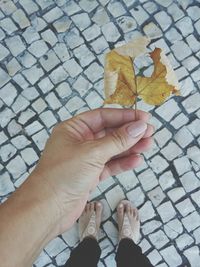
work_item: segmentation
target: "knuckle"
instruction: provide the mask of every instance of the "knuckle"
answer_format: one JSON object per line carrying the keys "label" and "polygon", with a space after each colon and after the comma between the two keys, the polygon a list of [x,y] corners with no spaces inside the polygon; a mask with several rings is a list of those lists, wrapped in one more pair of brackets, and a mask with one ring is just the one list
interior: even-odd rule
{"label": "knuckle", "polygon": [[63,123],[58,123],[53,127],[52,132],[52,133],[56,132],[61,128],[62,124]]}
{"label": "knuckle", "polygon": [[124,150],[125,147],[127,147],[127,140],[123,134],[119,131],[116,131],[112,133],[112,137],[113,141],[115,144],[115,145],[119,150],[120,151]]}

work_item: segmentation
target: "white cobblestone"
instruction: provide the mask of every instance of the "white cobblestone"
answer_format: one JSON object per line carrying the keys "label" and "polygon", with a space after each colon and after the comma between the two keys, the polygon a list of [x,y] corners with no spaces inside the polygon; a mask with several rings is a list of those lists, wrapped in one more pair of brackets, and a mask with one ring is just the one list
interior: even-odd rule
{"label": "white cobblestone", "polygon": [[151,242],[154,246],[156,249],[160,249],[164,246],[169,242],[169,239],[168,238],[162,230],[160,230],[158,231],[153,233],[149,235],[149,238]]}
{"label": "white cobblestone", "polygon": [[195,209],[190,199],[187,199],[183,200],[184,201],[178,203],[177,205],[176,203],[176,208],[179,210],[180,214],[184,217],[195,210]]}
{"label": "white cobblestone", "polygon": [[159,27],[152,22],[150,22],[150,23],[144,26],[143,30],[144,32],[149,38],[154,39],[158,38],[162,36],[162,32]]}
{"label": "white cobblestone", "polygon": [[86,29],[89,25],[90,27],[91,21],[87,13],[80,13],[82,14],[78,14],[71,17],[76,26],[81,30],[82,30]]}
{"label": "white cobblestone", "polygon": [[27,148],[21,151],[21,155],[23,159],[29,166],[36,163],[38,159],[38,157],[35,151],[31,148]]}
{"label": "white cobblestone", "polygon": [[12,182],[10,178],[10,175],[6,172],[2,174],[1,173],[0,186],[0,196],[6,195],[14,191],[15,189]]}
{"label": "white cobblestone", "polygon": [[13,178],[15,179],[17,178],[24,173],[27,169],[27,168],[24,162],[20,156],[18,154],[16,157],[9,162],[6,166],[6,167],[10,174],[12,174]]}
{"label": "white cobblestone", "polygon": [[178,129],[182,126],[186,124],[187,124],[188,120],[188,118],[182,113],[180,114],[174,118],[174,119],[171,123],[175,129]]}
{"label": "white cobblestone", "polygon": [[25,98],[21,95],[19,95],[16,99],[14,103],[12,104],[12,108],[13,110],[16,114],[19,113],[19,112],[24,110],[29,106],[30,102]]}
{"label": "white cobblestone", "polygon": [[191,245],[194,241],[191,236],[185,233],[183,235],[179,236],[176,240],[177,247],[181,250],[182,250],[186,247]]}
{"label": "white cobblestone", "polygon": [[71,23],[71,21],[68,17],[64,16],[54,22],[53,25],[58,33],[62,33],[67,31],[70,27]]}
{"label": "white cobblestone", "polygon": [[58,94],[60,98],[64,98],[69,96],[72,92],[72,91],[68,83],[67,82],[63,82],[56,87],[56,91]]}
{"label": "white cobblestone", "polygon": [[151,191],[147,194],[151,201],[154,205],[156,207],[163,201],[166,196],[165,195],[160,187],[157,187]]}
{"label": "white cobblestone", "polygon": [[90,64],[95,58],[92,52],[88,49],[86,45],[85,44],[78,47],[79,48],[74,49],[74,53],[75,57],[79,60],[82,67],[84,67]]}
{"label": "white cobblestone", "polygon": [[[164,171],[168,166],[168,164],[166,160],[162,157],[158,155],[155,156],[148,161],[149,166],[151,167],[155,174],[156,173],[158,174]],[[158,163],[159,161],[159,165]]]}
{"label": "white cobblestone", "polygon": [[147,256],[149,259],[152,265],[153,263],[154,267],[155,265],[158,266],[156,264],[160,262],[162,259],[162,258],[158,251],[154,249],[154,250],[150,252]]}
{"label": "white cobblestone", "polygon": [[77,110],[85,105],[85,103],[82,99],[77,96],[76,96],[72,98],[68,101],[66,105],[65,105],[67,109],[71,112],[73,112]]}
{"label": "white cobblestone", "polygon": [[155,232],[153,231],[161,227],[162,223],[160,221],[154,220],[150,220],[152,221],[147,222],[144,224],[143,224],[141,228],[144,235],[148,235],[150,233]]}
{"label": "white cobblestone", "polygon": [[121,16],[123,17],[119,17],[117,20],[117,22],[119,26],[123,31],[125,33],[132,31],[137,28],[137,24],[135,20],[132,17],[128,16]]}
{"label": "white cobblestone", "polygon": [[198,247],[196,246],[192,246],[194,247],[188,248],[188,249],[184,251],[184,255],[186,256],[190,263],[190,266],[194,267],[198,267],[199,265],[199,256],[200,252]]}
{"label": "white cobblestone", "polygon": [[167,222],[175,217],[176,213],[175,209],[173,207],[171,202],[169,201],[166,202],[162,204],[158,207],[157,206],[157,210],[161,218],[164,223]]}
{"label": "white cobblestone", "polygon": [[196,176],[193,171],[189,171],[191,172],[188,172],[181,177],[180,176],[180,180],[183,186],[186,191],[186,192],[190,192],[199,187],[200,187],[200,182],[198,178]]}
{"label": "white cobblestone", "polygon": [[80,37],[80,35],[79,31],[75,28],[71,29],[68,33],[67,31],[66,39],[65,37],[66,42],[71,49],[72,49],[84,43],[84,41],[82,37]]}
{"label": "white cobblestone", "polygon": [[126,194],[128,199],[137,207],[144,203],[145,199],[145,196],[140,187],[136,187],[136,188],[132,190]]}
{"label": "white cobblestone", "polygon": [[38,33],[33,27],[28,27],[23,33],[22,35],[25,39],[28,44],[31,44],[32,42],[37,40],[40,39],[40,35]]}
{"label": "white cobblestone", "polygon": [[41,33],[41,35],[44,41],[48,43],[52,46],[54,46],[57,42],[58,40],[56,36],[53,32],[53,31],[49,29]]}
{"label": "white cobblestone", "polygon": [[152,171],[151,169],[148,169],[146,170],[140,174],[139,174],[137,178],[138,178],[141,183],[143,188],[144,188],[145,191],[148,191],[152,189],[157,185],[158,185],[158,181],[155,175]]}
{"label": "white cobblestone", "polygon": [[195,243],[198,244],[200,243],[200,227],[196,229],[193,233],[193,235],[195,239]]}
{"label": "white cobblestone", "polygon": [[79,75],[83,70],[81,66],[75,61],[77,60],[71,59],[67,61],[63,64],[63,66],[64,68],[72,78],[73,78]]}
{"label": "white cobblestone", "polygon": [[32,85],[33,85],[43,76],[44,72],[40,66],[36,65],[35,65],[30,68],[23,71],[23,74]]}
{"label": "white cobblestone", "polygon": [[120,35],[120,34],[118,30],[115,25],[111,22],[108,23],[102,26],[102,31],[105,37],[108,42],[115,42],[119,39]]}
{"label": "white cobblestone", "polygon": [[182,262],[181,258],[177,251],[174,247],[175,246],[170,246],[160,251],[161,254],[170,267],[174,267],[179,266]]}
{"label": "white cobblestone", "polygon": [[155,217],[156,213],[155,215],[155,211],[150,201],[148,201],[139,209],[139,213],[141,222],[144,222]]}
{"label": "white cobblestone", "polygon": [[64,62],[70,58],[70,56],[67,48],[65,44],[63,43],[58,43],[53,47],[55,48],[53,48],[55,52],[61,61]]}
{"label": "white cobblestone", "polygon": [[87,41],[90,41],[94,39],[100,35],[101,34],[100,27],[98,25],[94,24],[88,28],[82,32],[84,33],[83,34]]}
{"label": "white cobblestone", "polygon": [[19,135],[11,139],[12,144],[18,149],[21,149],[25,147],[31,143],[26,137],[22,135]]}
{"label": "white cobblestone", "polygon": [[9,50],[1,44],[0,45],[0,59],[1,61],[9,55]]}
{"label": "white cobblestone", "polygon": [[92,18],[93,21],[100,26],[109,22],[109,19],[108,15],[106,11],[103,7],[99,7],[96,11],[93,17]]}
{"label": "white cobblestone", "polygon": [[50,10],[50,11],[43,15],[43,18],[48,22],[52,22],[57,19],[61,17],[63,14],[63,12],[60,8],[56,7]]}
{"label": "white cobblestone", "polygon": [[191,195],[191,196],[194,202],[200,207],[200,190],[196,192],[192,194]]}
{"label": "white cobblestone", "polygon": [[166,12],[162,11],[160,12],[155,14],[154,16],[158,23],[161,27],[164,32],[170,25],[171,25],[172,21],[170,17],[171,16],[168,16]]}
{"label": "white cobblestone", "polygon": [[81,96],[83,97],[88,91],[92,86],[91,83],[82,76],[79,76],[78,78],[73,85],[73,88],[78,91]]}
{"label": "white cobblestone", "polygon": [[67,245],[65,244],[61,238],[57,237],[56,238],[49,242],[47,246],[45,247],[45,251],[47,252],[49,256],[55,256],[66,248]]}
{"label": "white cobblestone", "polygon": [[166,159],[171,160],[175,159],[176,158],[182,154],[183,153],[180,147],[175,143],[171,141],[170,143],[161,150],[161,152]]}
{"label": "white cobblestone", "polygon": [[44,127],[37,121],[35,121],[33,122],[27,126],[26,125],[25,130],[26,134],[28,134],[30,136],[35,133],[42,129]]}
{"label": "white cobblestone", "polygon": [[6,18],[0,21],[0,27],[9,34],[11,34],[17,30],[17,28],[13,22],[10,18]]}
{"label": "white cobblestone", "polygon": [[7,46],[13,55],[13,56],[17,56],[22,52],[25,50],[25,46],[22,41],[19,35],[15,35],[17,36],[10,37],[5,40]]}
{"label": "white cobblestone", "polygon": [[44,149],[45,145],[46,142],[48,138],[48,134],[46,130],[44,129],[40,131],[32,136],[32,138],[37,146],[40,150],[41,152]]}
{"label": "white cobblestone", "polygon": [[3,162],[6,162],[7,161],[15,155],[17,151],[15,147],[11,144],[7,144],[5,145],[0,147],[0,156]]}
{"label": "white cobblestone", "polygon": [[57,108],[61,107],[61,103],[60,102],[54,93],[55,92],[52,92],[48,94],[45,98],[46,102],[48,103],[50,108],[54,110],[59,109]]}
{"label": "white cobblestone", "polygon": [[168,11],[171,15],[175,21],[176,21],[183,17],[184,16],[184,12],[174,3],[168,7]]}
{"label": "white cobblestone", "polygon": [[49,128],[55,124],[56,124],[57,121],[54,116],[52,112],[50,111],[46,111],[42,113],[41,113],[39,117],[40,117],[40,118],[47,127]]}
{"label": "white cobblestone", "polygon": [[174,55],[178,60],[182,60],[191,55],[192,52],[189,46],[183,41],[177,41],[177,42],[173,44],[171,48],[174,53]]}
{"label": "white cobblestone", "polygon": [[190,214],[186,217],[182,219],[182,222],[184,226],[187,230],[189,232],[197,228],[198,227],[199,227],[200,216],[196,211]]}
{"label": "white cobblestone", "polygon": [[176,187],[178,188],[174,188],[169,191],[167,192],[169,193],[167,193],[170,198],[173,202],[175,202],[179,200],[181,198],[186,194],[185,190],[181,187]]}
{"label": "white cobblestone", "polygon": [[173,219],[175,220],[172,220],[166,224],[164,226],[164,230],[168,237],[173,240],[180,234],[183,232],[183,226],[181,222],[177,219]]}
{"label": "white cobblestone", "polygon": [[1,89],[0,90],[0,97],[3,101],[5,103],[9,106],[12,104],[15,99],[17,95],[17,91],[15,87],[14,87],[12,83],[9,83],[6,85]]}
{"label": "white cobblestone", "polygon": [[119,185],[116,186],[107,192],[105,195],[109,205],[110,206],[112,210],[116,210],[115,209],[120,201],[124,199],[125,197],[123,192]]}
{"label": "white cobblestone", "polygon": [[12,15],[12,17],[15,21],[20,27],[22,29],[23,29],[29,26],[30,25],[30,21],[29,20],[25,14],[22,9],[19,9],[15,11]]}
{"label": "white cobblestone", "polygon": [[61,82],[67,78],[68,76],[66,72],[62,66],[60,66],[58,67],[52,71],[50,75],[49,76],[51,80],[54,84],[59,84],[57,83]]}

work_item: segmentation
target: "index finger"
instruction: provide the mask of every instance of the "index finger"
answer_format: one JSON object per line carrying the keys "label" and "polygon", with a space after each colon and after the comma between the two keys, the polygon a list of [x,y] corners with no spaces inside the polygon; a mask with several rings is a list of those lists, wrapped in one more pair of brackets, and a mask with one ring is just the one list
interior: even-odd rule
{"label": "index finger", "polygon": [[[82,120],[93,132],[97,132],[105,128],[106,128],[118,127],[126,123],[136,120],[135,115],[135,110],[131,109],[106,108],[99,108],[94,110],[85,112],[76,116],[76,118]],[[142,120],[146,123],[150,118],[150,114],[146,112],[138,110],[137,111],[137,120]]]}

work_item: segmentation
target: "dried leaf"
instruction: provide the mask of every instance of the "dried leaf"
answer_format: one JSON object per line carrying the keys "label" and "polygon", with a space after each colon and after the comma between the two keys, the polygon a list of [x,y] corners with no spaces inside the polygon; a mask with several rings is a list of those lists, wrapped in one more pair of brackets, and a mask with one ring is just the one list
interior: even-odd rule
{"label": "dried leaf", "polygon": [[165,101],[167,97],[169,97],[171,93],[179,94],[179,84],[174,72],[167,58],[164,53],[159,47],[149,54],[154,63],[154,70],[151,77],[135,76],[133,64],[133,59],[146,51],[146,46],[149,41],[146,37],[141,37],[135,41],[114,49],[106,55],[105,70],[105,92],[106,98],[105,103],[109,104],[114,103],[120,104],[126,106],[130,106],[134,104],[138,96],[142,98],[146,103],[154,105],[159,105]]}
{"label": "dried leaf", "polygon": [[[151,76],[152,77],[147,77],[137,76],[137,94],[147,103],[153,105],[159,105],[163,103],[170,95],[172,93],[178,93],[178,82],[174,73],[173,69],[170,67],[169,62],[164,54],[161,50],[161,49],[156,47],[154,51],[150,53],[150,57],[153,59],[154,65],[154,70]],[[163,63],[167,64],[167,66],[163,64]]]}
{"label": "dried leaf", "polygon": [[146,37],[141,37],[133,41],[120,47],[114,49],[108,53],[107,52],[105,63],[104,82],[105,92],[106,98],[105,103],[109,104],[110,103],[114,103],[121,104],[126,106],[130,106],[134,104],[135,100],[135,96],[134,96],[133,92],[136,92],[136,84],[134,71],[133,66],[133,59],[146,51],[146,47],[149,41]]}

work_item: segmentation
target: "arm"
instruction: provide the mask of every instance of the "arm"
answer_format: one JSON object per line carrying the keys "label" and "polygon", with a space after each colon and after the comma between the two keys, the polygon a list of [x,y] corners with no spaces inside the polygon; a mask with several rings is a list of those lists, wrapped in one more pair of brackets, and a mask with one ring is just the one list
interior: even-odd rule
{"label": "arm", "polygon": [[[152,126],[147,123],[149,116],[146,112],[138,112],[138,117],[139,121],[134,121],[134,110],[106,109],[98,109],[90,112],[86,112],[59,124],[55,127],[46,145],[42,156],[38,164],[33,172],[22,186],[4,203],[0,207],[0,260],[4,263],[4,267],[27,267],[31,265],[44,247],[51,239],[69,229],[79,217],[88,199],[90,193],[100,181],[111,175],[115,175],[123,171],[134,168],[140,164],[142,159],[138,154],[147,149],[151,143],[151,136],[153,132]],[[9,256],[12,250],[12,257]]]}
{"label": "arm", "polygon": [[54,238],[57,231],[59,212],[54,195],[50,191],[47,186],[45,187],[41,181],[42,177],[33,172],[33,173],[28,179],[5,203],[0,206],[0,255],[1,263],[5,267],[27,267],[31,265],[42,249],[50,240]]}

